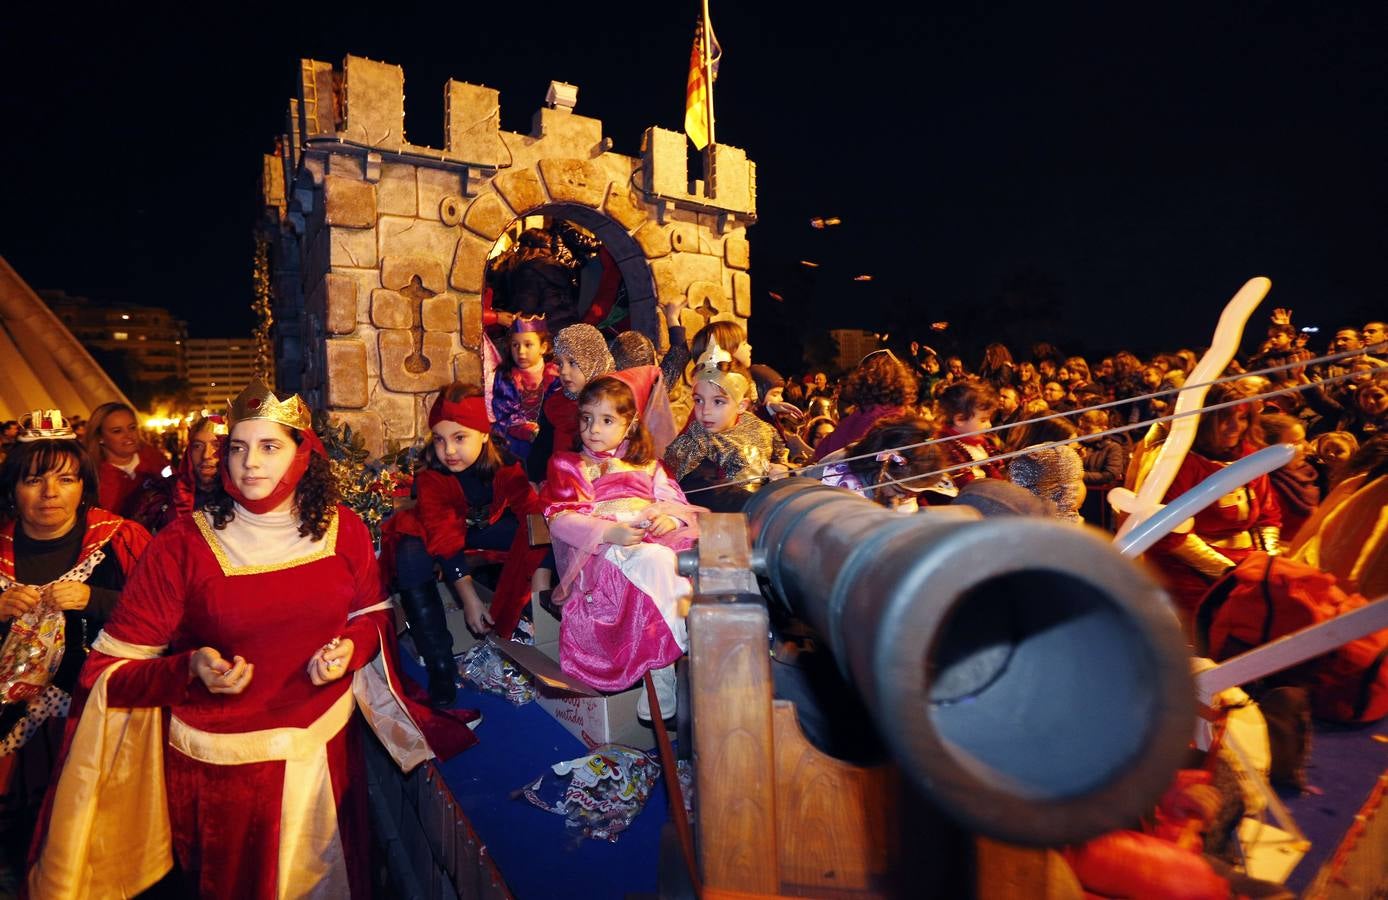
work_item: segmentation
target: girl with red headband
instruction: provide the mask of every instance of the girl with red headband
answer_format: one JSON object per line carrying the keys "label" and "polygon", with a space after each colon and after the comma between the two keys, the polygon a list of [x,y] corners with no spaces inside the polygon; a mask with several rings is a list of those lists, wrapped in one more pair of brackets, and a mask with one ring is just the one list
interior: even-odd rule
{"label": "girl with red headband", "polygon": [[[675,553],[695,545],[698,507],[691,506],[659,460],[661,443],[644,424],[649,418],[665,436],[674,430],[659,368],[646,366],[601,376],[587,383],[578,396],[580,451],[553,453],[543,499],[561,579],[554,601],[561,604],[560,663],[564,671],[603,691],[628,689],[650,670],[664,716],[674,715],[675,697],[673,664],[688,647],[682,608],[692,597],[691,583],[677,573]],[[649,703],[644,692],[636,705],[639,718],[650,719]]]}
{"label": "girl with red headband", "polygon": [[447,720],[408,700],[408,688],[393,674],[393,628],[370,534],[358,515],[341,505],[323,446],[312,429],[308,407],[296,395],[283,400],[255,381],[233,403],[220,483],[203,509],[174,519],[149,545],[82,669],[73,705],[82,704],[61,776],[48,798],[46,828],[28,884],[33,896],[136,896],[169,872],[176,855],[184,881],[173,894],[214,898],[265,898],[295,896],[367,896],[371,886],[364,764],[354,710],[359,704],[393,758],[406,770],[435,755],[446,756],[477,741],[465,725],[478,719],[474,710]]}
{"label": "girl with red headband", "polygon": [[[492,428],[482,390],[472,384],[454,383],[441,391],[428,416],[433,440],[425,453],[426,467],[415,476],[416,506],[387,518],[391,552],[382,555],[389,564],[416,648],[428,670],[431,702],[449,707],[455,699],[457,668],[434,571],[438,563],[462,606],[468,627],[477,635],[495,631],[503,638],[511,637],[532,594],[550,588],[553,566],[541,567],[547,551],[530,547],[523,521],[527,514],[539,511],[538,500],[525,473]],[[509,551],[490,607],[481,600],[474,584],[466,552],[477,550]]]}

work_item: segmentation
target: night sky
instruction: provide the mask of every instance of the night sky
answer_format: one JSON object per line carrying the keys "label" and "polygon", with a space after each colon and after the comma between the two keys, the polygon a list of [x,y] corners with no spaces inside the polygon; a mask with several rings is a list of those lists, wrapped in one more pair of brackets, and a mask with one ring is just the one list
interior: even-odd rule
{"label": "night sky", "polygon": [[[886,11],[898,4],[840,4],[834,13],[808,13],[808,4],[712,1],[714,26],[725,53],[715,94],[718,136],[758,162],[759,223],[750,229],[756,302],[751,335],[759,358],[793,371],[802,334],[825,327],[862,327],[925,336],[927,322],[944,318],[964,348],[1003,334],[1015,347],[1046,338],[1074,351],[1171,349],[1206,342],[1222,304],[1250,275],[1268,275],[1274,287],[1265,307],[1291,306],[1299,325],[1320,325],[1319,345],[1336,325],[1388,315],[1379,269],[1388,257],[1388,15],[1384,4],[1209,3],[1189,6],[994,4],[979,10]],[[248,334],[259,155],[273,148],[303,56],[337,63],[352,52],[405,66],[408,139],[441,147],[443,82],[450,77],[500,89],[503,129],[525,132],[551,78],[579,85],[578,113],[601,119],[618,152],[635,155],[644,126],[682,130],[684,84],[697,2],[529,3],[516,4],[322,4],[248,5],[212,18],[190,4],[156,14],[77,11],[55,3],[0,34],[6,187],[0,251],[32,285],[108,300],[167,306],[189,321],[192,336]],[[839,228],[813,230],[811,216],[841,216]]]}

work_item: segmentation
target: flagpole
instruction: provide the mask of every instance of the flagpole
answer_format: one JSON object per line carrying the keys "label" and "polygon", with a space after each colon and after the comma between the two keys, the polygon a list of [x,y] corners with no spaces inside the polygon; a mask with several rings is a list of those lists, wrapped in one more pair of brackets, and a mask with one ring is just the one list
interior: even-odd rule
{"label": "flagpole", "polygon": [[701,63],[704,75],[708,141],[704,152],[705,192],[707,197],[716,199],[717,189],[714,113],[713,108],[712,34],[709,10],[709,0],[703,0],[702,4],[703,26],[702,30]]}

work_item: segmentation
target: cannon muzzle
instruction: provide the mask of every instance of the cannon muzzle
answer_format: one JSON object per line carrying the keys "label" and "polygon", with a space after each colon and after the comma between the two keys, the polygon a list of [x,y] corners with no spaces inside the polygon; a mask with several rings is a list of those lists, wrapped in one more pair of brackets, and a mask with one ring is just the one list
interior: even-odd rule
{"label": "cannon muzzle", "polygon": [[1195,706],[1188,651],[1165,593],[1145,572],[1119,554],[1095,531],[1021,516],[969,520],[948,509],[904,517],[850,493],[793,477],[762,489],[745,507],[755,552],[776,597],[817,628],[846,677],[856,686],[890,750],[908,776],[946,811],[977,832],[1011,842],[1050,845],[1076,842],[1132,823],[1150,811],[1178,768],[1192,735]]}

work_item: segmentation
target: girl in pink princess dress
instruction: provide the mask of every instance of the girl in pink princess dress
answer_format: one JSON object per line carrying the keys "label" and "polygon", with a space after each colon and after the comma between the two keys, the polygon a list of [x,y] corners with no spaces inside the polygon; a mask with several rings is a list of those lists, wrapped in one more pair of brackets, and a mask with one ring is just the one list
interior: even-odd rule
{"label": "girl in pink princess dress", "polygon": [[[598,377],[587,384],[578,397],[580,450],[553,454],[542,499],[561,578],[554,600],[563,604],[559,659],[565,672],[603,691],[621,691],[631,686],[650,670],[664,717],[673,714],[675,699],[673,663],[688,649],[683,612],[692,594],[691,583],[677,573],[675,553],[695,545],[699,507],[691,506],[659,460],[644,418],[661,419],[666,401],[658,368],[647,366]],[[638,716],[650,718],[645,693],[638,702]]]}

